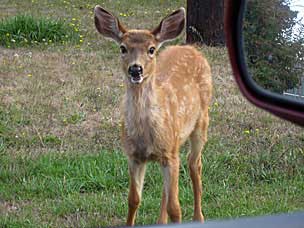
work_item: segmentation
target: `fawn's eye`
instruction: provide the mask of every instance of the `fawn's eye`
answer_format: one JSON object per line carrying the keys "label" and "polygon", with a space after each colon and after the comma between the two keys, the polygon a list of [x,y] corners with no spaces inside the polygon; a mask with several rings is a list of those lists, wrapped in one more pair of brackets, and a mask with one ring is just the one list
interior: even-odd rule
{"label": "fawn's eye", "polygon": [[148,51],[148,54],[153,55],[155,52],[155,47],[150,47]]}
{"label": "fawn's eye", "polygon": [[127,50],[125,46],[120,46],[120,50],[122,54],[126,54],[127,52]]}

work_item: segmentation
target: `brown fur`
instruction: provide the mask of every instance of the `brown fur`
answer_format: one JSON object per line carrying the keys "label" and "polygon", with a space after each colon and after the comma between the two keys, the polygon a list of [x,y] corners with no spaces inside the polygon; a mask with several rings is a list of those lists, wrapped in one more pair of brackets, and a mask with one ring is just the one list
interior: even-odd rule
{"label": "brown fur", "polygon": [[[172,222],[181,222],[181,212],[178,197],[179,151],[181,145],[190,137],[191,143],[191,151],[188,156],[188,163],[194,191],[194,220],[203,221],[203,216],[201,210],[201,196],[202,192],[201,177],[201,151],[207,140],[207,130],[209,121],[208,112],[208,106],[211,99],[212,87],[210,67],[206,59],[193,46],[171,46],[162,51],[158,57],[146,54],[149,47],[153,46],[159,48],[161,37],[170,37],[176,27],[176,37],[180,32],[180,24],[184,22],[180,11],[176,11],[173,15],[175,25],[170,20],[171,15],[164,19],[162,23],[166,25],[170,33],[163,30],[159,27],[153,31],[161,31],[166,35],[158,34],[145,30],[125,30],[121,37],[116,34],[115,39],[128,50],[128,53],[122,56],[122,64],[126,77],[126,91],[123,101],[122,112],[123,116],[122,135],[123,147],[129,161],[130,184],[129,199],[129,211],[126,225],[134,225],[136,212],[140,202],[146,163],[148,161],[158,161],[162,167],[164,176],[164,186],[159,223],[167,223],[168,213]],[[128,76],[128,67],[135,63],[141,65],[144,72],[143,77],[144,79],[140,85],[131,83]],[[176,22],[179,17],[180,23]]]}
{"label": "brown fur", "polygon": [[[196,49],[190,46],[171,46],[162,52],[158,58],[157,65],[157,70],[154,75],[151,75],[149,80],[140,87],[129,86],[125,95],[123,105],[123,118],[125,123],[123,129],[123,142],[125,150],[128,156],[138,161],[149,160],[155,160],[165,165],[168,159],[170,159],[170,154],[164,153],[164,151],[172,151],[175,141],[179,140],[179,144],[183,144],[195,128],[203,113],[207,113],[209,104],[211,97],[211,85],[210,68],[207,62]],[[190,65],[196,66],[194,68],[186,67]]]}

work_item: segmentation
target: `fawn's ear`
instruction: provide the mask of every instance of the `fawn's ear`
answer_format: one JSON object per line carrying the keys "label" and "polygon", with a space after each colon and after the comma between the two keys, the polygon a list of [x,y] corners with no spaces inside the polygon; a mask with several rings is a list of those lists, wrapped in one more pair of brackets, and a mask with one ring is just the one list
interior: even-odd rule
{"label": "fawn's ear", "polygon": [[152,29],[152,33],[160,43],[175,39],[178,35],[180,35],[184,27],[185,23],[185,9],[182,7],[171,14],[164,18],[158,26],[153,31]]}
{"label": "fawn's ear", "polygon": [[122,26],[117,18],[109,12],[104,9],[98,5],[94,7],[94,17],[96,29],[104,36],[112,39],[119,43],[120,43],[123,35],[126,31],[126,29]]}

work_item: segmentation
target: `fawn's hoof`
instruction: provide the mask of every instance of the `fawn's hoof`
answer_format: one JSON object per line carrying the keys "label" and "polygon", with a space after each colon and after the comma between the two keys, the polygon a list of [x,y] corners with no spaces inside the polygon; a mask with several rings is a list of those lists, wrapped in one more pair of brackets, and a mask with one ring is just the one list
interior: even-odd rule
{"label": "fawn's hoof", "polygon": [[197,215],[193,217],[193,221],[195,221],[199,222],[204,223],[204,217],[201,213],[200,215]]}

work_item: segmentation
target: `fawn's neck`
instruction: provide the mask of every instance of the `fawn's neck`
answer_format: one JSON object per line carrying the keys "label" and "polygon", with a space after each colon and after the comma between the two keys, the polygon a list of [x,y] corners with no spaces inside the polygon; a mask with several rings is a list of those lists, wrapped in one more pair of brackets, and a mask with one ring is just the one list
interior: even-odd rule
{"label": "fawn's neck", "polygon": [[128,134],[134,137],[142,137],[146,143],[150,142],[151,138],[150,131],[156,127],[155,125],[158,121],[159,117],[158,98],[157,87],[154,76],[154,75],[149,77],[141,84],[136,86],[132,85],[128,86],[126,93],[125,103],[124,116],[126,123],[127,128],[129,133]]}
{"label": "fawn's neck", "polygon": [[153,101],[157,100],[157,94],[155,90],[155,80],[154,75],[150,75],[140,85],[136,85],[128,83],[126,95],[127,95],[127,105],[129,110],[131,109],[135,109],[137,113],[144,111],[144,109],[149,109],[153,102]]}

